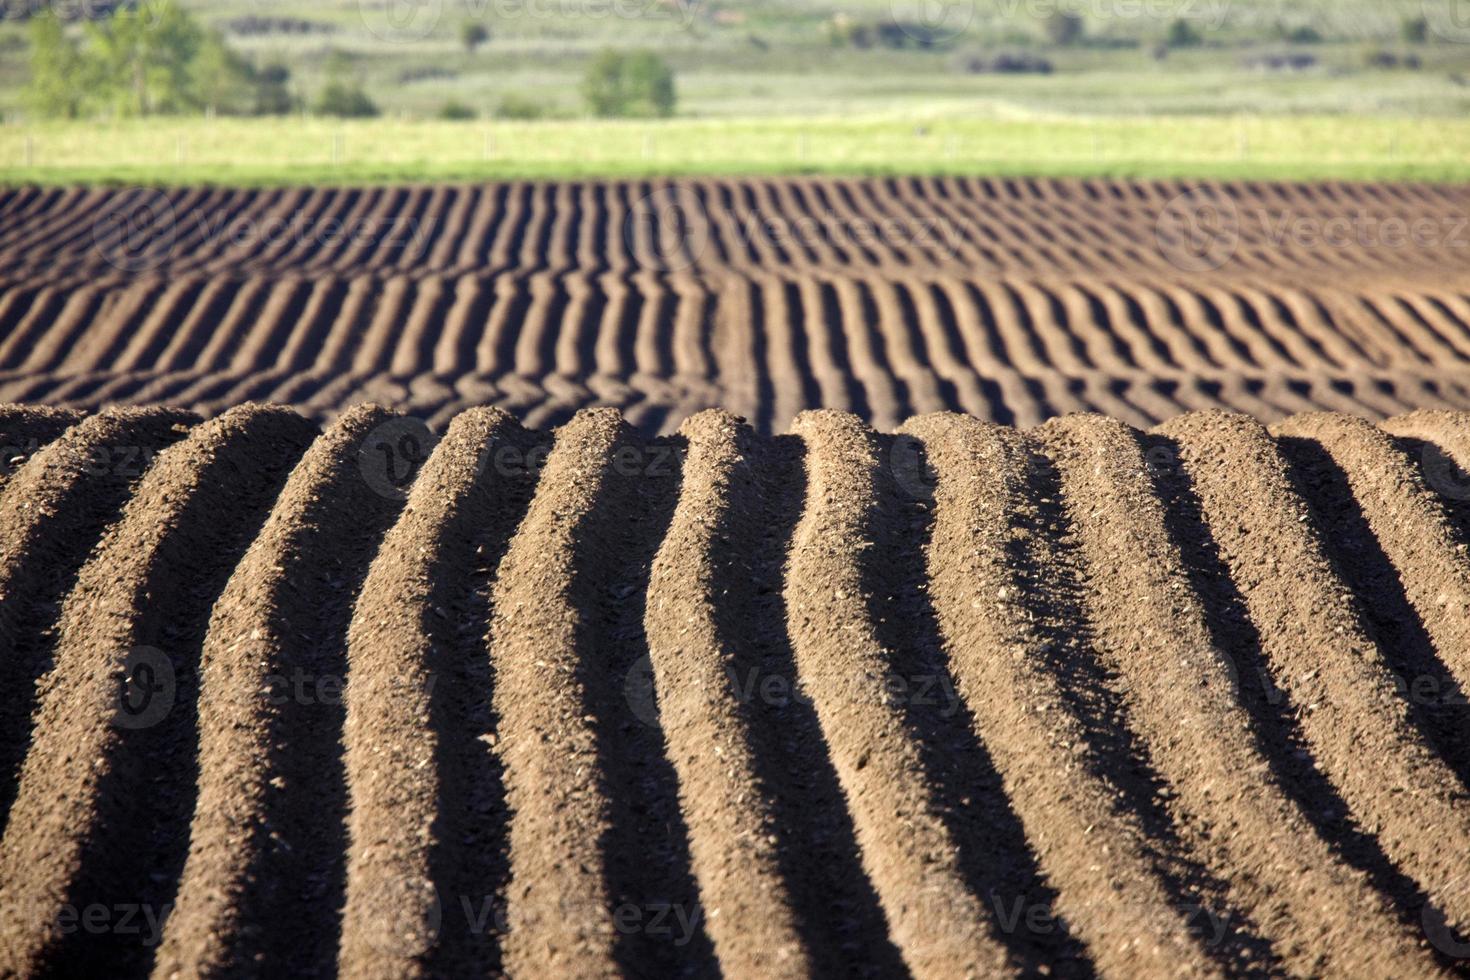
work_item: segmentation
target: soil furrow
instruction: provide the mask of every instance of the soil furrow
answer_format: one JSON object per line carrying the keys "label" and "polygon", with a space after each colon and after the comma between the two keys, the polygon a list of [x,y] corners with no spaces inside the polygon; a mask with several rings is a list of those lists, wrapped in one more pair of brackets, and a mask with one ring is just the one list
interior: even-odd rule
{"label": "soil furrow", "polygon": [[485,641],[490,618],[491,575],[529,501],[539,442],[503,411],[479,408],[459,415],[428,458],[429,445],[405,441],[428,436],[405,420],[388,426],[399,431],[382,458],[408,502],[377,553],[356,605],[348,646],[346,762],[350,803],[347,901],[338,966],[346,977],[488,976],[499,971],[506,882],[506,809],[500,767],[494,752],[498,726],[490,705],[494,684]]}
{"label": "soil furrow", "polygon": [[949,976],[968,973],[1009,974],[1015,970],[1000,932],[966,879],[958,860],[956,843],[923,765],[922,754],[900,705],[891,695],[892,660],[877,634],[872,595],[864,571],[877,519],[878,446],[854,417],[828,411],[801,414],[793,429],[806,442],[808,483],[806,509],[795,534],[785,588],[790,631],[801,685],[811,697],[853,817],[866,868],[883,905],[892,938],[914,976]]}
{"label": "soil furrow", "polygon": [[[1239,703],[1238,664],[1215,642],[1176,545],[1169,536],[1165,510],[1150,473],[1168,460],[1149,457],[1136,432],[1110,419],[1079,417],[1049,422],[1041,431],[1051,457],[1060,468],[1065,500],[1088,563],[1087,607],[1101,659],[1125,691],[1130,720],[1144,732],[1151,756],[1172,788],[1174,820],[1197,853],[1229,887],[1229,896],[1268,942],[1272,956],[1294,975],[1344,974],[1362,970],[1383,975],[1423,975],[1436,970],[1418,935],[1409,935],[1361,875],[1339,862],[1302,813],[1271,778],[1268,763],[1254,743],[1250,719]],[[1237,924],[1220,922],[1211,938],[1219,942]],[[1242,964],[1242,969],[1266,969],[1273,963]]]}
{"label": "soil furrow", "polygon": [[368,563],[398,501],[370,486],[359,458],[372,450],[366,442],[394,417],[382,408],[353,409],[315,441],[292,472],[266,522],[215,605],[201,653],[199,672],[199,789],[189,835],[189,852],[153,974],[159,977],[218,977],[247,961],[263,971],[316,977],[329,974],[336,960],[337,917],[342,904],[346,790],[340,749],[347,624]]}
{"label": "soil furrow", "polygon": [[1102,773],[1086,732],[1063,687],[1061,658],[1077,655],[1044,598],[1053,562],[1046,539],[1050,534],[1031,485],[1034,464],[1023,441],[1011,431],[961,417],[936,416],[910,421],[902,431],[922,443],[926,465],[933,469],[934,523],[925,557],[930,592],[953,675],[1000,775],[1004,789],[1036,852],[1037,864],[1055,893],[1055,920],[1033,906],[1012,910],[1011,927],[1042,932],[1063,923],[1082,943],[1101,972],[1119,974],[1217,975],[1221,972],[1165,881],[1169,872],[1111,779]]}
{"label": "soil furrow", "polygon": [[[119,520],[83,567],[64,605],[53,668],[41,685],[34,735],[0,851],[0,887],[19,914],[1,923],[0,971],[19,976],[92,974],[104,966],[110,976],[136,975],[147,968],[159,923],[166,916],[183,862],[187,823],[195,794],[195,696],[198,653],[210,607],[314,429],[290,411],[245,407],[203,425],[159,455]],[[122,905],[151,914],[152,929],[77,932],[74,916],[93,908],[119,915]]]}
{"label": "soil furrow", "polygon": [[1391,662],[1367,632],[1360,608],[1325,554],[1320,530],[1292,483],[1286,458],[1260,424],[1242,416],[1205,412],[1166,423],[1157,430],[1172,441],[1199,499],[1203,514],[1259,638],[1262,667],[1268,672],[1270,696],[1284,702],[1313,759],[1351,811],[1332,818],[1347,820],[1373,835],[1387,857],[1433,901],[1435,910],[1461,929],[1470,914],[1470,891],[1463,888],[1459,854],[1470,851],[1470,801],[1453,772],[1433,750],[1413,722],[1409,697],[1398,689]]}
{"label": "soil furrow", "polygon": [[661,735],[642,726],[620,688],[645,651],[642,600],[659,536],[670,518],[679,483],[676,446],[638,442],[612,410],[582,411],[561,431],[538,481],[537,494],[506,555],[495,586],[490,651],[496,674],[494,705],[500,720],[499,750],[510,811],[510,881],[504,959],[508,971],[530,973],[549,969],[583,976],[693,968],[712,955],[692,879],[673,769],[664,755]]}
{"label": "soil furrow", "polygon": [[[37,438],[63,419],[39,412],[46,428],[33,426],[30,436],[41,448],[32,448],[22,467],[0,497],[0,636],[0,687],[11,693],[0,706],[0,828],[8,816],[30,735],[38,681],[51,667],[51,637],[62,602],[87,557],[109,523],[115,519],[157,452],[178,439],[197,418],[186,413],[160,409],[116,409],[85,419],[52,441]],[[8,438],[23,436],[10,427]]]}

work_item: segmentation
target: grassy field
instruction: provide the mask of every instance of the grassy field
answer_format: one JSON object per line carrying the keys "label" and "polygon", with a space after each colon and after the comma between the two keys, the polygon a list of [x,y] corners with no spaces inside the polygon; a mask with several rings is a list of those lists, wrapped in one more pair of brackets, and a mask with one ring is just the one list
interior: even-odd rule
{"label": "grassy field", "polygon": [[[1470,26],[1452,16],[1458,0],[1031,0],[653,0],[421,0],[417,5],[376,0],[182,0],[256,64],[280,62],[291,69],[293,90],[308,102],[321,88],[328,52],[349,56],[371,97],[391,116],[431,117],[453,99],[490,118],[507,96],[534,104],[550,116],[575,117],[585,113],[578,87],[589,59],[601,48],[656,48],[678,71],[679,115],[702,118],[864,115],[921,111],[1102,114],[1369,114],[1432,117],[1470,116]],[[932,49],[833,46],[829,30],[836,19],[877,25],[938,10],[957,12],[952,27]],[[28,75],[26,25],[0,16],[0,115],[11,122],[26,118],[23,90]],[[1047,58],[1056,70],[1049,76],[976,75],[960,70],[966,56],[1025,50]],[[1046,42],[1041,19],[1051,9],[1080,9],[1087,24],[1083,42],[1063,47]],[[1157,59],[1154,50],[1175,18],[1189,23],[1201,42]],[[1307,71],[1262,70],[1257,60],[1289,49],[1316,59]],[[1380,50],[1417,56],[1418,70],[1370,68],[1366,56]],[[486,24],[492,40],[473,54],[461,47],[459,30],[468,20]],[[1399,36],[1404,19],[1427,14],[1432,27],[1424,44],[1406,45]],[[1320,43],[1290,45],[1279,40],[1280,30],[1308,26],[1320,34]],[[270,22],[246,29],[247,19]]]}
{"label": "grassy field", "polygon": [[[311,118],[46,122],[28,118],[23,92],[28,75],[25,24],[0,17],[0,182],[279,183],[738,173],[945,173],[1470,180],[1470,27],[1454,17],[1454,0],[981,0],[734,0],[425,0],[413,6],[372,0],[182,0],[254,63],[288,65],[293,94],[309,105],[323,83],[321,67],[332,53],[344,54],[384,116],[364,123]],[[677,70],[678,117],[661,123],[588,120],[578,87],[590,58],[602,48],[654,48]],[[833,45],[833,22],[885,23],[936,11],[959,11],[954,31],[930,49]],[[962,69],[967,57],[1025,50],[1054,63],[1049,75],[976,74]],[[1084,41],[1060,47],[1045,40],[1041,15],[1054,8],[1082,10],[1087,20]],[[1156,48],[1175,18],[1190,22],[1200,43],[1161,55]],[[463,49],[458,33],[467,20],[485,23],[492,39],[474,54]],[[546,117],[531,123],[498,118],[507,97],[530,105]],[[1263,70],[1259,61],[1288,52],[1313,58],[1305,70]],[[450,101],[466,105],[481,117],[465,124],[433,121]],[[1401,38],[1404,20],[1423,15],[1431,27],[1423,44]],[[1414,69],[1372,67],[1370,54],[1413,55]],[[1308,26],[1319,33],[1315,43],[1287,43],[1282,31]],[[388,20],[391,10],[411,12],[408,20]]]}
{"label": "grassy field", "polygon": [[11,183],[119,182],[157,184],[225,183],[256,186],[299,182],[358,183],[425,180],[722,174],[995,174],[1382,179],[1470,181],[1470,119],[1184,116],[1165,118],[1044,116],[982,119],[937,116],[926,120],[798,118],[732,120],[472,122],[292,119],[149,120],[125,123],[51,123],[30,127],[0,126],[0,180]]}

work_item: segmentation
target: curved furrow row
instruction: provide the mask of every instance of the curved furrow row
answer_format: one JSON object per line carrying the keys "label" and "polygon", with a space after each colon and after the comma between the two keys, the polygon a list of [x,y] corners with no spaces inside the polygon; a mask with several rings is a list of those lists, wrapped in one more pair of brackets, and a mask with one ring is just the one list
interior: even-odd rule
{"label": "curved furrow row", "polygon": [[854,821],[867,872],[880,899],[891,934],[907,966],[916,977],[1008,973],[1006,948],[958,864],[956,844],[924,772],[920,749],[886,683],[890,673],[889,657],[878,635],[871,591],[863,572],[877,514],[878,449],[871,436],[853,416],[820,411],[801,415],[792,429],[806,445],[807,491],[803,516],[795,531],[785,589],[789,626],[800,685],[809,691]]}
{"label": "curved furrow row", "polygon": [[1249,716],[1240,704],[1239,664],[1217,645],[1169,527],[1169,517],[1153,483],[1151,461],[1137,434],[1117,421],[1097,417],[1076,417],[1048,422],[1038,435],[1060,473],[1065,502],[1087,563],[1086,609],[1100,657],[1125,692],[1129,722],[1141,730],[1176,802],[1175,822],[1190,838],[1191,847],[1231,889],[1231,901],[1248,915],[1283,968],[1297,975],[1367,972],[1383,975],[1421,975],[1434,972],[1433,961],[1361,875],[1340,861],[1270,772],[1269,762],[1251,735]]}
{"label": "curved furrow row", "polygon": [[1207,413],[1177,419],[1156,429],[1187,471],[1200,511],[1255,631],[1257,648],[1233,652],[1240,661],[1261,664],[1260,684],[1284,713],[1283,724],[1302,740],[1314,766],[1327,778],[1349,812],[1322,815],[1341,834],[1344,822],[1370,832],[1389,861],[1413,882],[1450,924],[1463,929],[1470,921],[1470,891],[1464,888],[1460,855],[1470,848],[1470,802],[1464,785],[1413,720],[1410,701],[1398,684],[1391,657],[1370,635],[1362,605],[1375,597],[1356,598],[1333,566],[1323,541],[1330,532],[1315,521],[1283,450],[1259,423],[1241,416]]}
{"label": "curved furrow row", "polygon": [[[1174,873],[1154,850],[1137,816],[1129,812],[1089,737],[1066,688],[1067,661],[1082,656],[1080,636],[1066,636],[1060,610],[1049,605],[1047,579],[1056,564],[1052,528],[1035,494],[1035,460],[1016,433],[960,417],[936,416],[910,421],[903,431],[923,448],[901,464],[909,482],[920,488],[933,480],[933,527],[925,555],[931,600],[957,687],[969,707],[1043,873],[1055,892],[1055,910],[1103,972],[1118,974],[1217,975],[1221,970],[1193,930],[1169,880]],[[1010,928],[1034,928],[1030,906],[1011,909]]]}
{"label": "curved furrow row", "polygon": [[63,599],[74,585],[78,572],[107,525],[114,520],[157,452],[179,438],[197,418],[186,413],[162,409],[116,409],[88,418],[60,434],[59,429],[72,419],[58,413],[41,413],[27,425],[7,427],[6,437],[30,446],[10,459],[19,468],[0,496],[0,664],[0,683],[8,694],[0,708],[0,826],[6,821],[16,788],[15,781],[29,741],[38,680],[49,670],[51,651],[44,636],[54,625]]}
{"label": "curved furrow row", "polygon": [[495,686],[485,646],[491,607],[491,575],[527,505],[538,443],[504,412],[474,409],[459,416],[426,460],[399,439],[388,442],[386,464],[403,468],[396,483],[409,487],[410,464],[422,463],[400,516],[383,541],[362,588],[349,635],[345,762],[351,807],[340,968],[347,976],[408,977],[488,971],[500,963],[499,934],[505,929],[505,802],[495,749],[498,727],[490,703]]}
{"label": "curved furrow row", "polygon": [[742,544],[751,541],[758,501],[751,498],[757,475],[753,433],[732,416],[711,412],[691,418],[680,428],[688,446],[679,501],[651,570],[645,616],[651,684],[631,690],[641,722],[662,728],[679,781],[681,809],[689,826],[691,863],[720,967],[735,975],[806,976],[823,950],[805,942],[810,926],[793,900],[800,884],[788,880],[792,859],[782,853],[782,828],[771,795],[770,761],[759,754],[758,743],[770,734],[758,729],[749,700],[760,638],[751,625],[759,614],[747,606],[755,593],[742,574]]}
{"label": "curved furrow row", "polygon": [[225,414],[159,454],[120,517],[93,552],[63,605],[51,669],[41,683],[34,730],[0,849],[0,883],[9,913],[0,925],[0,971],[10,975],[132,973],[153,951],[136,932],[110,931],[102,938],[64,926],[79,909],[129,907],[162,919],[176,883],[195,786],[194,702],[199,647],[210,607],[314,429],[289,411],[248,407]]}
{"label": "curved furrow row", "polygon": [[399,501],[368,482],[363,468],[377,465],[373,435],[391,424],[392,414],[377,408],[352,410],[314,442],[292,472],[265,523],[214,605],[198,668],[198,793],[189,833],[189,850],[153,972],[157,977],[228,975],[240,961],[255,963],[262,970],[324,975],[334,964],[343,872],[345,790],[340,748],[347,623],[370,558]]}
{"label": "curved furrow row", "polygon": [[261,973],[394,978],[541,972],[583,975],[1434,975],[1458,969],[1470,913],[1461,856],[1470,845],[1470,751],[1466,751],[1467,437],[1462,415],[1421,411],[1383,424],[1312,413],[1273,426],[1221,412],[1192,413],[1145,434],[1101,415],[1054,420],[1025,435],[968,417],[930,414],[882,436],[848,413],[806,412],[776,438],[723,411],[697,414],[668,439],[645,439],[608,408],[580,412],[545,436],[488,407],[459,413],[438,442],[422,423],[373,406],[348,410],[321,434],[294,412],[247,407],[201,424],[176,411],[116,409],[92,417],[3,409],[0,437],[28,444],[0,492],[0,680],[13,697],[1,710],[0,971],[7,975],[226,976]]}
{"label": "curved furrow row", "polygon": [[[497,754],[505,769],[506,799],[511,812],[508,930],[503,946],[505,968],[514,973],[556,971],[581,976],[613,975],[638,963],[658,963],[672,955],[711,956],[690,871],[685,823],[667,794],[677,780],[662,751],[662,738],[640,723],[619,684],[642,656],[644,608],[650,563],[669,519],[679,480],[678,455],[670,444],[640,442],[611,410],[583,412],[560,432],[538,479],[537,493],[502,562],[494,591],[490,651],[495,673],[494,707],[499,719]],[[681,937],[690,949],[677,948],[641,922],[671,910],[692,930]]]}

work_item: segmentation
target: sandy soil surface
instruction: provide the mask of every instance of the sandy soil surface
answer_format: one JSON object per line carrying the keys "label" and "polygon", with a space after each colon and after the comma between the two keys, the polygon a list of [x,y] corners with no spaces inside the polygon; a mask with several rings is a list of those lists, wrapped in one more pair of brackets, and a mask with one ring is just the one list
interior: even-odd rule
{"label": "sandy soil surface", "polygon": [[1470,955],[1470,708],[1470,415],[1421,410],[1378,424],[1338,413],[1296,414],[1268,427],[1244,414],[1196,411],[1143,431],[1102,415],[1075,415],[1025,431],[955,414],[924,414],[883,435],[849,412],[807,411],[774,437],[722,410],[695,414],[669,436],[648,436],[609,408],[582,410],[561,428],[534,430],[493,406],[459,413],[440,435],[386,407],[354,406],[323,428],[289,409],[242,406],[205,421],[179,411],[120,407],[88,416],[48,408],[0,410],[0,682],[7,694],[0,715],[0,975],[24,977],[701,975],[1430,976],[1463,971]]}
{"label": "sandy soil surface", "polygon": [[249,400],[290,404],[323,422],[365,400],[424,417],[439,431],[466,407],[504,406],[533,428],[565,422],[581,406],[616,405],[639,431],[669,435],[698,408],[730,408],[764,433],[784,432],[804,408],[843,408],[890,432],[910,415],[946,410],[1028,428],[1056,415],[1091,410],[1144,427],[1192,410],[1226,407],[1268,422],[1318,408],[1380,419],[1415,409],[1470,409],[1470,188],[1405,185],[922,179],[865,180],[796,179],[553,183],[281,191],[20,189],[0,192],[0,400],[93,409],[116,403],[178,405],[210,416]]}

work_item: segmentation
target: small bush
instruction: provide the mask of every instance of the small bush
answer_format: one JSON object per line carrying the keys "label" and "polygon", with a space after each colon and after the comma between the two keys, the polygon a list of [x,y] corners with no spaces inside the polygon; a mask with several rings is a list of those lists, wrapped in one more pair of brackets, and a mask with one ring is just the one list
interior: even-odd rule
{"label": "small bush", "polygon": [[1203,41],[1202,36],[1187,20],[1180,18],[1171,22],[1166,35],[1165,44],[1170,48],[1183,48],[1199,46]]}
{"label": "small bush", "polygon": [[365,118],[379,116],[379,109],[366,93],[356,73],[351,58],[340,52],[333,52],[328,56],[326,64],[326,82],[315,104],[315,112],[320,115],[347,118]]}
{"label": "small bush", "polygon": [[1065,12],[1054,12],[1045,19],[1043,26],[1047,38],[1052,44],[1060,46],[1070,46],[1078,43],[1083,39],[1085,32],[1085,25],[1082,17],[1078,14]]}
{"label": "small bush", "polygon": [[1401,37],[1406,43],[1415,44],[1425,44],[1428,39],[1428,22],[1426,17],[1406,17],[1401,23]]}
{"label": "small bush", "polygon": [[367,118],[379,116],[380,112],[378,107],[360,86],[354,83],[333,82],[326,85],[321,92],[315,105],[315,110],[318,115],[346,118]]}
{"label": "small bush", "polygon": [[461,41],[467,51],[472,54],[482,45],[488,42],[491,36],[489,30],[484,24],[477,22],[467,22],[461,27]]}
{"label": "small bush", "polygon": [[1419,56],[1413,54],[1401,55],[1382,49],[1369,50],[1365,55],[1365,66],[1371,69],[1394,70],[1392,69],[1419,70],[1422,66]]}
{"label": "small bush", "polygon": [[652,52],[623,53],[609,50],[602,53],[590,65],[583,84],[583,94],[592,113],[599,117],[667,117],[673,115],[676,99],[674,76],[668,65]]}
{"label": "small bush", "polygon": [[956,63],[958,70],[972,74],[1052,74],[1053,68],[1051,61],[1043,57],[1026,52],[1001,52],[991,56],[972,54],[962,56]]}
{"label": "small bush", "polygon": [[550,113],[546,106],[524,96],[511,94],[503,97],[495,111],[495,115],[498,119],[528,121],[544,118]]}
{"label": "small bush", "polygon": [[443,104],[437,112],[437,118],[447,121],[465,121],[477,119],[477,113],[473,108],[458,100],[452,99]]}
{"label": "small bush", "polygon": [[297,101],[290,91],[291,72],[284,64],[272,63],[261,68],[256,75],[255,104],[255,114],[273,116],[289,114],[297,108]]}
{"label": "small bush", "polygon": [[1293,44],[1320,44],[1324,39],[1322,35],[1316,28],[1309,25],[1305,25],[1289,28],[1282,24],[1278,23],[1275,32],[1278,39]]}

